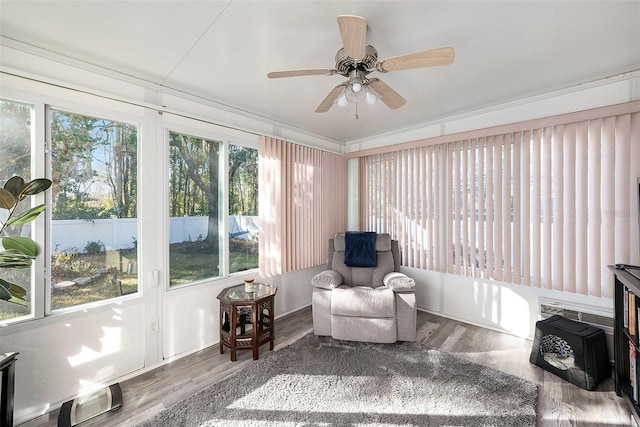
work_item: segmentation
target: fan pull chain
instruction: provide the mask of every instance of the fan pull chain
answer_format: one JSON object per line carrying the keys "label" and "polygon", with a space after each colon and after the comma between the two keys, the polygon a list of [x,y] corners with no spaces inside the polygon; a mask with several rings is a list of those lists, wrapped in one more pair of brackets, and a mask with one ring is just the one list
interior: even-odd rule
{"label": "fan pull chain", "polygon": [[355,103],[355,117],[357,121],[359,119],[358,112],[358,104],[360,103]]}

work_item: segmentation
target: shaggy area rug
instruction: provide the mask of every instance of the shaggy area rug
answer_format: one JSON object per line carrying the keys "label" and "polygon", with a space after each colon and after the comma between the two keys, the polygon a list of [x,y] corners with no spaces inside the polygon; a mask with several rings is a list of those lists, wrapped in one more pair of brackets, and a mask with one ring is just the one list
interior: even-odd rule
{"label": "shaggy area rug", "polygon": [[537,386],[532,383],[437,350],[424,348],[416,343],[376,344],[344,342],[309,334],[289,346],[267,354],[245,368],[166,410],[140,425],[149,427],[264,426],[536,426]]}

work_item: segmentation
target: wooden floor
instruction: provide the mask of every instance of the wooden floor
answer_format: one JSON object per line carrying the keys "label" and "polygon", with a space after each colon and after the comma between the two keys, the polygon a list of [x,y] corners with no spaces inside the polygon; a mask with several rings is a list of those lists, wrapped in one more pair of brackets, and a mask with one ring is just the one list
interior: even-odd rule
{"label": "wooden floor", "polygon": [[[600,384],[595,391],[585,391],[529,363],[531,341],[459,322],[424,312],[418,312],[418,340],[427,346],[459,355],[476,362],[536,382],[539,386],[538,415],[538,426],[587,426],[591,427],[630,426],[630,414],[623,400],[615,395],[612,378]],[[82,424],[80,426],[129,426],[146,419],[252,362],[251,351],[238,351],[238,362],[230,362],[228,349],[223,356],[219,354],[219,346],[215,345],[152,371],[121,383],[124,403],[121,409]],[[312,329],[311,308],[307,308],[276,320],[276,350],[294,341]],[[25,427],[46,426],[57,426],[57,410],[21,425]],[[261,355],[268,351],[268,344],[260,348]]]}

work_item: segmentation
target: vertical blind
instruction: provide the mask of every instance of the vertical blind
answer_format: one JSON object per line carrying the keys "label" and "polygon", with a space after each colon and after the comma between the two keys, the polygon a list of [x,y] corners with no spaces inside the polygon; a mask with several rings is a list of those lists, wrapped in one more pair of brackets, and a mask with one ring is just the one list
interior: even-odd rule
{"label": "vertical blind", "polygon": [[260,246],[259,265],[261,275],[269,277],[326,263],[327,240],[346,228],[346,161],[344,156],[267,137],[261,137],[259,143],[259,205]]}
{"label": "vertical blind", "polygon": [[575,114],[504,127],[495,133],[486,130],[465,133],[463,138],[432,144],[424,144],[360,157],[360,224],[362,229],[389,233],[400,242],[406,266],[596,296],[613,297],[612,281],[606,266],[615,263],[640,264],[637,180],[640,175],[640,102],[626,104],[610,116],[611,109],[592,110],[583,115]]}

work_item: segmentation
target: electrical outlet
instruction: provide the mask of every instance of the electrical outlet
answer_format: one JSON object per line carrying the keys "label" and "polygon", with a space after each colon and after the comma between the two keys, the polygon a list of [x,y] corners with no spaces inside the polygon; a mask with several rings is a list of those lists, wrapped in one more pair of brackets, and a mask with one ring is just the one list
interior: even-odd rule
{"label": "electrical outlet", "polygon": [[150,271],[151,285],[153,287],[157,287],[159,284],[159,271],[157,270],[152,270]]}
{"label": "electrical outlet", "polygon": [[157,319],[152,321],[151,321],[149,325],[149,333],[151,334],[155,334],[159,332],[159,323]]}

